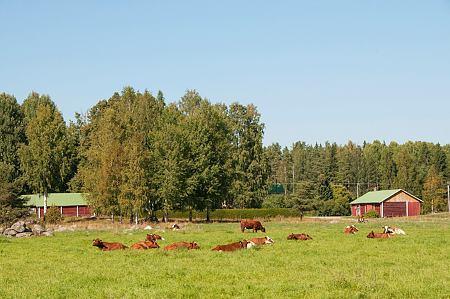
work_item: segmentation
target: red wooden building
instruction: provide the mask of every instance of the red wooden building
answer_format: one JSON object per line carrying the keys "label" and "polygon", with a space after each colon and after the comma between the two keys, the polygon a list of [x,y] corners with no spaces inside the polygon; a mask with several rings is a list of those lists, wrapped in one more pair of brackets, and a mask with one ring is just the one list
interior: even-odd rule
{"label": "red wooden building", "polygon": [[[91,214],[91,210],[87,203],[86,199],[82,193],[49,193],[47,201],[47,208],[54,206],[58,208],[63,216],[71,216],[75,217],[90,216]],[[31,195],[25,195],[23,196],[27,201],[26,205],[30,207],[39,218],[43,217],[44,213],[44,208],[43,197],[37,194]]]}
{"label": "red wooden building", "polygon": [[353,216],[362,216],[370,210],[375,210],[380,217],[392,217],[415,216],[420,215],[421,206],[422,200],[411,194],[401,189],[394,190],[386,190],[369,192],[350,203]]}

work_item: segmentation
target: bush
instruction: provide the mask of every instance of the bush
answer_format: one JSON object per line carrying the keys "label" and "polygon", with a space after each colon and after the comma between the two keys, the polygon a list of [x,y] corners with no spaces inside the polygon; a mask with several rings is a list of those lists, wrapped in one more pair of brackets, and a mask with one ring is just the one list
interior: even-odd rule
{"label": "bush", "polygon": [[364,214],[365,219],[366,218],[379,218],[379,216],[378,212],[374,210],[371,210],[367,212]]}
{"label": "bush", "polygon": [[56,224],[62,221],[63,218],[58,207],[54,206],[51,206],[47,211],[45,217],[45,222],[48,223],[52,224]]}
{"label": "bush", "polygon": [[[249,218],[271,218],[280,216],[285,217],[298,217],[301,215],[297,209],[287,208],[263,208],[261,209],[219,209],[211,212],[210,215],[212,220],[237,220]],[[173,211],[169,213],[169,218],[188,219],[189,213],[188,211]],[[206,219],[206,212],[198,211],[193,211],[193,219]],[[158,218],[162,218],[162,211],[158,211],[156,214]]]}

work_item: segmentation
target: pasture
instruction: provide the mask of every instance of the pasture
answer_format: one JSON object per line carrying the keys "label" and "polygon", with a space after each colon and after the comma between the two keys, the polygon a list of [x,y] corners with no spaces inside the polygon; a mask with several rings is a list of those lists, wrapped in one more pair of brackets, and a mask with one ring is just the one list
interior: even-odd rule
{"label": "pasture", "polygon": [[[167,240],[158,242],[162,247],[176,241],[197,241],[202,249],[189,251],[166,252],[161,249],[142,251],[127,250],[123,251],[103,252],[92,246],[92,240],[98,237],[106,241],[118,241],[129,245],[145,238],[146,230],[127,231],[123,228],[110,230],[86,230],[56,233],[54,237],[46,237],[23,239],[7,239],[0,236],[0,298],[65,298],[69,297],[88,298],[131,298],[136,297],[159,298],[230,298],[234,297],[257,298],[303,297],[324,298],[450,298],[450,234],[449,217],[445,216],[411,220],[401,219],[376,219],[356,226],[361,230],[355,235],[343,235],[343,228],[354,220],[310,222],[291,219],[264,222],[267,233],[240,232],[238,223],[214,224],[187,224],[181,231],[159,231]],[[227,253],[210,251],[213,246],[264,235],[272,237],[275,241],[274,245]],[[367,233],[373,230],[381,232],[381,225],[395,225],[404,229],[408,235],[383,240],[366,238]],[[286,236],[292,232],[306,232],[313,237],[313,241],[287,241]]]}

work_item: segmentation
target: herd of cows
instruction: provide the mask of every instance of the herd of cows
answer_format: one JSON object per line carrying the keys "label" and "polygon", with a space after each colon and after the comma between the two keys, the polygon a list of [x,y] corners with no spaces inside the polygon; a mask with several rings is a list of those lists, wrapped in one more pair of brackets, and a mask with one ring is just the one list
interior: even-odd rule
{"label": "herd of cows", "polygon": [[[248,249],[257,246],[269,244],[273,244],[274,242],[270,237],[266,236],[267,237],[253,238],[249,240],[244,240],[230,244],[218,245],[212,248],[213,251],[228,252],[243,249]],[[146,239],[142,241],[137,242],[130,246],[131,249],[143,250],[148,249],[161,248],[156,241],[165,239],[161,236],[156,234],[147,234]],[[405,235],[406,233],[401,229],[396,227],[384,226],[382,233],[374,233],[372,230],[367,236],[367,238],[390,238],[396,235]],[[98,238],[94,240],[92,245],[103,251],[121,250],[129,248],[122,243],[114,242],[104,242]],[[266,232],[260,221],[254,220],[241,220],[240,225],[242,233],[247,229],[250,229],[254,232],[263,231],[261,232]],[[164,247],[164,250],[168,251],[183,248],[190,250],[200,248],[196,242],[186,242],[176,242]],[[287,236],[287,240],[312,240],[312,238],[309,234],[302,233],[296,234],[292,233]],[[355,225],[350,225],[345,227],[344,232],[346,234],[355,234],[358,230]],[[174,229],[179,229],[179,225],[175,224],[171,227]]]}

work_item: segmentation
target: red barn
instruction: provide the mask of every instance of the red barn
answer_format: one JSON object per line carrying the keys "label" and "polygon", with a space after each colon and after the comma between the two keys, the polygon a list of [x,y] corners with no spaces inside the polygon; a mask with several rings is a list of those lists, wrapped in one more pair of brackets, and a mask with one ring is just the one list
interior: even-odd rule
{"label": "red barn", "polygon": [[362,216],[370,210],[375,210],[380,217],[391,217],[414,216],[420,215],[421,204],[423,201],[415,196],[401,189],[397,189],[395,190],[386,190],[369,192],[358,198],[350,203],[353,216]]}
{"label": "red barn", "polygon": [[[58,208],[63,216],[75,216],[73,217],[90,216],[91,214],[91,210],[87,203],[86,199],[82,193],[49,193],[47,201],[47,208],[54,206]],[[21,196],[27,200],[26,205],[28,206],[37,214],[38,218],[43,217],[44,213],[44,208],[43,197],[37,194],[27,195]]]}

